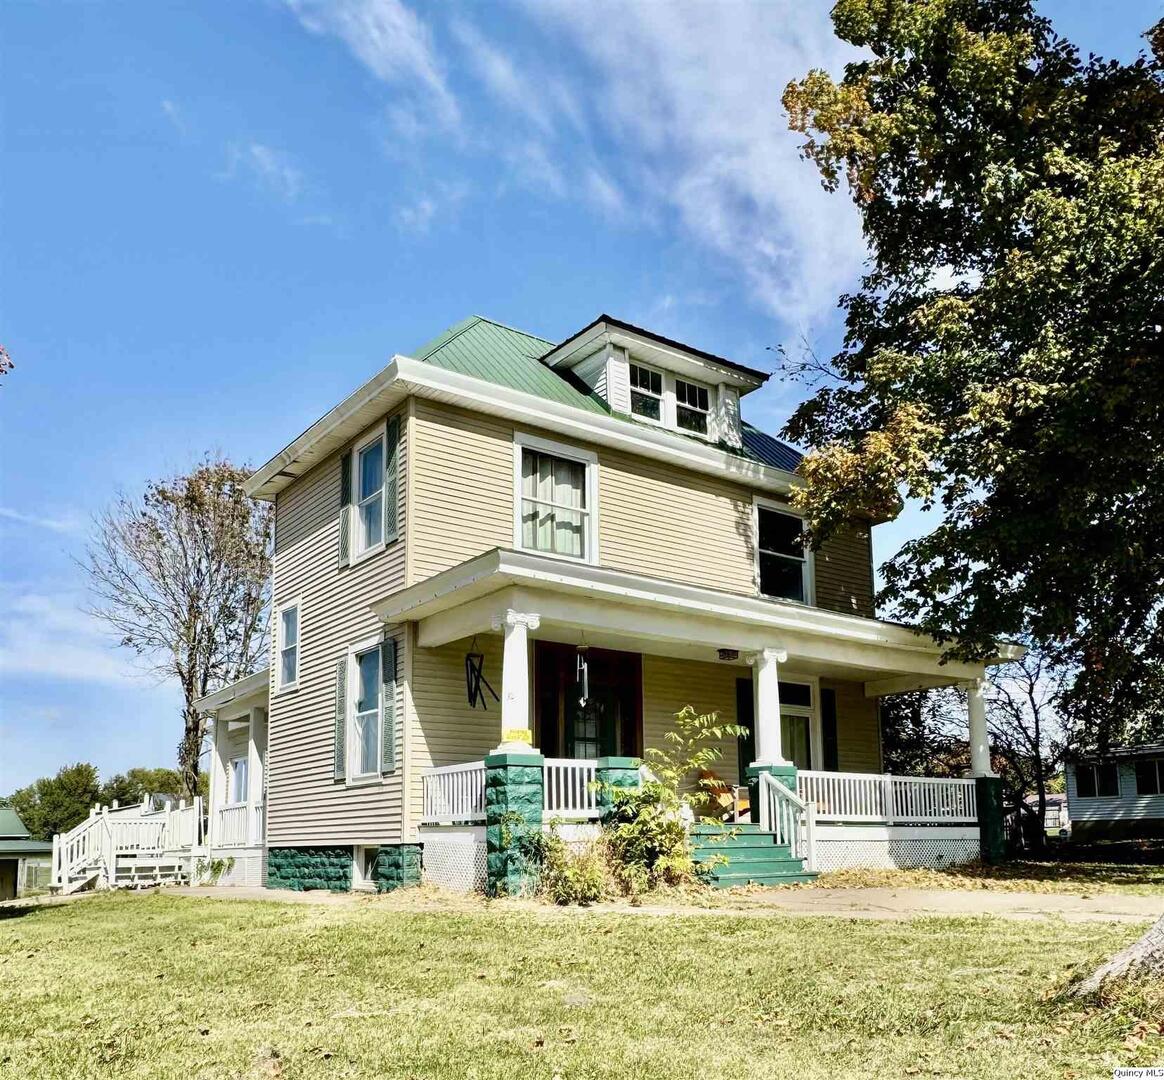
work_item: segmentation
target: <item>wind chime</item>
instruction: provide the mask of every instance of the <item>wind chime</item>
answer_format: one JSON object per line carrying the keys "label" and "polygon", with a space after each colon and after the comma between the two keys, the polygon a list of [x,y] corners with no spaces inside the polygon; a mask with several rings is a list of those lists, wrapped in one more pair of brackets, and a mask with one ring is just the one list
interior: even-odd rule
{"label": "wind chime", "polygon": [[499,697],[487,680],[483,672],[484,655],[477,651],[477,640],[474,635],[469,651],[466,655],[465,660],[466,687],[469,707],[487,709],[487,704],[484,691],[488,691],[495,701],[499,701]]}
{"label": "wind chime", "polygon": [[576,648],[576,685],[579,695],[579,705],[584,708],[589,700],[589,682],[588,655],[589,647],[586,643],[583,633],[581,642]]}

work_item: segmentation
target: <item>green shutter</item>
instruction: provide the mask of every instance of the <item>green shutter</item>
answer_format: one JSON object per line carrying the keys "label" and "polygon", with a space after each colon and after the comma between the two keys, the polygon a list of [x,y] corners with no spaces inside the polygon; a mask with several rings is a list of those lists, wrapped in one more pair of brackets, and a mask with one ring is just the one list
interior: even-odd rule
{"label": "green shutter", "polygon": [[338,562],[340,567],[348,566],[350,562],[350,545],[351,527],[350,523],[352,495],[352,453],[349,451],[342,455],[340,465],[340,500],[338,554]]}
{"label": "green shutter", "polygon": [[334,735],[334,780],[344,780],[346,775],[346,699],[347,663],[346,658],[337,662],[336,669]]}
{"label": "green shutter", "polygon": [[393,772],[395,765],[396,670],[397,658],[396,640],[386,636],[381,645],[382,692],[380,705],[381,709],[381,773]]}
{"label": "green shutter", "polygon": [[837,772],[839,768],[839,753],[836,693],[832,688],[821,689],[821,713],[823,770]]}
{"label": "green shutter", "polygon": [[398,470],[400,435],[400,417],[393,417],[388,421],[386,429],[384,505],[384,531],[385,543],[390,543],[398,539]]}

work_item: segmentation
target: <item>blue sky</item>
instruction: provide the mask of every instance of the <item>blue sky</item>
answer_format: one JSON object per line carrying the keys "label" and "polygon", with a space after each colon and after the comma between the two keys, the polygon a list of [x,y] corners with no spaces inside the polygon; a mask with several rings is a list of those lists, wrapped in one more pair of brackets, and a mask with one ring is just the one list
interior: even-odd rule
{"label": "blue sky", "polygon": [[[837,71],[848,54],[830,35],[826,7],[790,0],[709,5],[607,2],[434,5],[398,1],[30,4],[0,4],[0,337],[18,365],[0,386],[0,793],[75,760],[92,760],[105,774],[137,765],[172,764],[178,735],[178,691],[148,679],[84,612],[84,580],[76,567],[91,516],[116,493],[190,465],[207,450],[258,465],[381,366],[473,312],[559,340],[603,310],[752,365],[771,366],[769,347],[806,337],[826,353],[837,343],[836,296],[854,280],[863,251],[848,199],[824,194],[784,126],[778,98],[785,81],[817,65]],[[1047,0],[1041,7],[1083,48],[1127,59],[1162,10],[1160,2]],[[797,389],[773,383],[745,401],[745,416],[775,431],[795,403]],[[913,514],[877,532],[880,558],[919,526]]]}

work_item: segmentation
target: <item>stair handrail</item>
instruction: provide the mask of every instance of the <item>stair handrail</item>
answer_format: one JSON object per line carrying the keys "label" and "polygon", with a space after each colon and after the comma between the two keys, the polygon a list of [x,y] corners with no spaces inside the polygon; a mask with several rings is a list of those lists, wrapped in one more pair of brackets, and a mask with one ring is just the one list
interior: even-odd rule
{"label": "stair handrail", "polygon": [[768,773],[759,773],[759,802],[760,826],[763,831],[775,834],[777,843],[787,845],[793,857],[803,860],[807,870],[814,870],[816,861],[816,805],[802,799],[790,788]]}

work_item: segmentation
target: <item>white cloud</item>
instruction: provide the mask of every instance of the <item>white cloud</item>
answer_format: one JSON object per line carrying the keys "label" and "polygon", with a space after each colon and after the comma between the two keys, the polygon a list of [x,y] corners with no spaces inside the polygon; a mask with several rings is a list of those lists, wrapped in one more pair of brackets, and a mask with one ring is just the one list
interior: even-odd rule
{"label": "white cloud", "polygon": [[169,99],[163,99],[161,102],[161,109],[163,113],[179,134],[183,136],[187,135],[187,126],[183,118],[180,110],[176,103]]}
{"label": "white cloud", "polygon": [[413,200],[397,207],[393,214],[396,224],[403,230],[422,234],[427,233],[437,215],[455,213],[469,192],[468,186],[462,183],[441,183],[435,184],[432,190],[422,193]]}
{"label": "white cloud", "polygon": [[73,534],[83,531],[86,522],[76,515],[66,515],[58,517],[51,517],[31,514],[5,507],[0,507],[0,518],[37,528],[68,534]]}
{"label": "white cloud", "polygon": [[133,665],[130,651],[116,648],[97,620],[83,610],[83,599],[81,595],[5,585],[0,591],[0,673],[13,676],[46,678],[107,684],[141,683],[144,670]]}
{"label": "white cloud", "polygon": [[286,0],[303,26],[314,33],[337,37],[376,78],[387,83],[410,86],[419,83],[433,119],[443,128],[452,129],[458,126],[460,114],[458,105],[449,87],[435,51],[429,27],[399,0]]}
{"label": "white cloud", "polygon": [[[743,274],[754,297],[768,310],[797,325],[827,312],[858,270],[865,251],[854,211],[845,195],[824,193],[815,168],[799,159],[799,138],[788,131],[779,98],[786,82],[816,66],[836,70],[852,55],[833,36],[825,4],[818,9],[790,0],[760,4],[628,4],[599,0],[581,5],[568,0],[536,0],[526,10],[589,62],[585,85],[622,170],[639,178],[638,199],[672,210],[689,238]],[[636,42],[633,62],[627,62],[626,41]]]}
{"label": "white cloud", "polygon": [[622,192],[605,174],[594,167],[586,169],[584,181],[584,191],[589,200],[601,210],[614,215],[621,214],[626,208],[625,200]]}
{"label": "white cloud", "polygon": [[294,203],[302,193],[303,179],[301,171],[293,165],[288,155],[282,151],[268,145],[253,141],[245,144],[233,144],[228,147],[226,171],[221,175],[226,179],[234,178],[241,169],[248,173],[261,187],[285,203]]}

